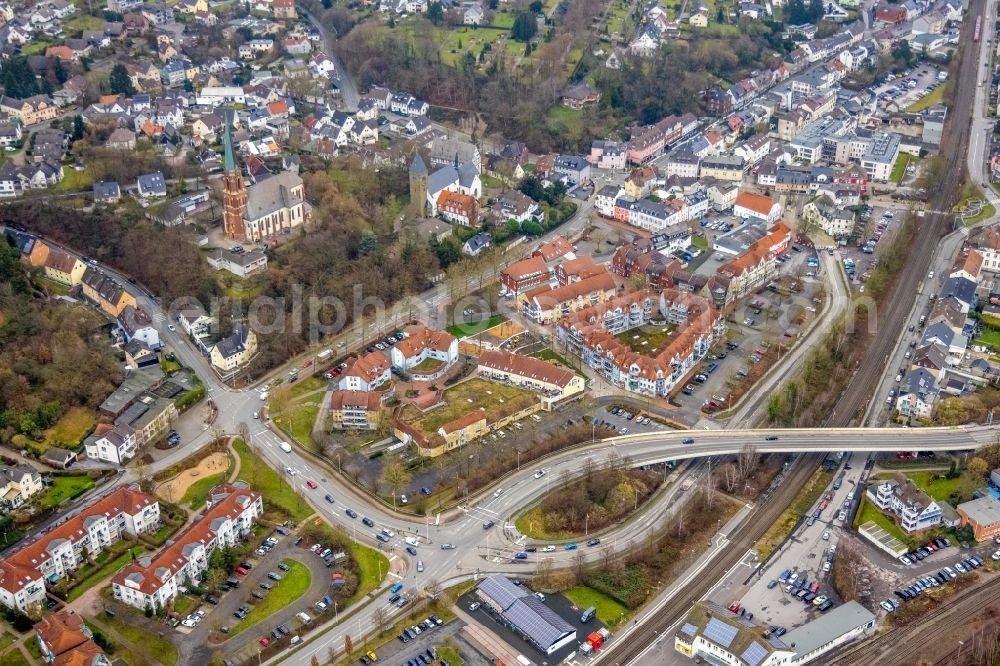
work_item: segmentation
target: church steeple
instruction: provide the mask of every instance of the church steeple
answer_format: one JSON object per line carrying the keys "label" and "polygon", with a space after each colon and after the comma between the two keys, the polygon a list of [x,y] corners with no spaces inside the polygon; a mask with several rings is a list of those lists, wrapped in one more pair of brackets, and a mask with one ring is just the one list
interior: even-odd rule
{"label": "church steeple", "polygon": [[227,238],[243,242],[247,241],[244,217],[247,200],[246,186],[241,172],[237,167],[232,148],[231,127],[230,122],[227,118],[223,141],[224,151],[223,168],[223,222],[224,232]]}
{"label": "church steeple", "polygon": [[227,116],[223,141],[224,151],[224,170],[228,172],[236,170],[235,160],[233,155],[231,133],[231,125]]}

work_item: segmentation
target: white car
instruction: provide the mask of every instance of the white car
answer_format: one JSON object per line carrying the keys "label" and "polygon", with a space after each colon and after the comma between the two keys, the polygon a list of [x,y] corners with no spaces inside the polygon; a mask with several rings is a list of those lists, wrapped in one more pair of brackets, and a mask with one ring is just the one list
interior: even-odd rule
{"label": "white car", "polygon": [[894,611],[894,606],[888,601],[883,601],[879,604],[883,609],[890,613]]}
{"label": "white car", "polygon": [[933,279],[935,274],[934,271],[929,271],[927,277],[929,279]]}
{"label": "white car", "polygon": [[297,475],[297,471],[287,466],[285,470],[288,475],[292,476],[296,476]]}
{"label": "white car", "polygon": [[408,503],[408,499],[406,495],[405,494],[401,494],[400,496],[400,500],[401,504],[406,504]]}
{"label": "white car", "polygon": [[539,470],[533,475],[535,479],[539,479],[543,477],[545,475],[545,471],[543,470]]}
{"label": "white car", "polygon": [[554,545],[550,545],[545,547],[542,549],[542,552],[553,552],[557,549]]}
{"label": "white car", "polygon": [[1000,550],[999,550],[995,552],[991,556],[994,561],[1000,561]]}
{"label": "white car", "polygon": [[195,620],[189,619],[186,619],[182,620],[181,625],[185,627],[191,628],[195,627],[197,623]]}
{"label": "white car", "polygon": [[494,498],[498,498],[503,494],[504,490],[503,488],[498,488],[493,495]]}
{"label": "white car", "polygon": [[822,539],[825,540],[829,540],[830,538],[830,532],[828,531],[824,531],[822,535]]}
{"label": "white car", "polygon": [[168,330],[170,330],[172,332],[176,330],[175,326],[172,324],[168,324]]}

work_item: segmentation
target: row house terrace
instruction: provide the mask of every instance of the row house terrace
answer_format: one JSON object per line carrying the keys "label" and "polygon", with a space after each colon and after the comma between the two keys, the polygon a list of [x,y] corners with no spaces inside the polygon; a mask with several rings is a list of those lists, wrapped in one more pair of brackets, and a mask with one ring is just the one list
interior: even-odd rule
{"label": "row house terrace", "polygon": [[44,602],[44,583],[54,583],[125,537],[154,532],[160,525],[160,509],[156,498],[131,488],[119,488],[32,543],[0,560],[0,603],[26,611],[32,604]]}

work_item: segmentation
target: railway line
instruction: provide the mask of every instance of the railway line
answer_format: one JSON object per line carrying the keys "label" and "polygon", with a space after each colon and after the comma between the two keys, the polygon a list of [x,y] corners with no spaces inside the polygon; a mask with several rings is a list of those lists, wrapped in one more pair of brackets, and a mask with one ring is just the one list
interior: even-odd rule
{"label": "railway line", "polygon": [[[941,237],[951,231],[952,215],[933,212],[919,219],[916,234],[903,269],[884,302],[888,304],[878,315],[876,333],[851,380],[832,411],[826,426],[847,426],[859,422],[885,368],[885,360],[891,352],[913,304],[912,293],[924,278]],[[756,507],[736,532],[729,536],[731,545],[691,583],[680,589],[667,610],[617,643],[613,642],[599,659],[607,663],[628,664],[684,617],[692,604],[701,599],[712,582],[719,580],[766,531],[803,487],[823,458],[823,454],[809,454],[798,459],[788,477],[773,496]],[[969,143],[972,114],[978,76],[977,44],[968,33],[963,41],[957,69],[954,109],[943,136],[940,153],[945,160],[945,176],[929,198],[929,208],[934,211],[949,211],[966,177],[964,162]],[[981,604],[1000,600],[1000,583],[968,596],[969,601],[941,611],[931,622],[961,622],[971,618],[962,609],[981,609]],[[897,640],[891,631],[880,645],[904,646],[908,654],[911,647],[904,636]],[[968,13],[982,17],[985,0],[971,0]],[[843,664],[867,663],[868,659],[851,658]],[[965,22],[966,31],[972,30],[971,22]],[[936,632],[924,631],[925,635],[934,636]]]}
{"label": "railway line", "polygon": [[960,598],[943,604],[913,623],[888,632],[850,649],[828,662],[830,666],[847,666],[864,663],[878,663],[884,666],[914,664],[929,660],[940,648],[943,632],[948,626],[961,626],[971,621],[989,607],[1000,604],[1000,585],[995,579],[977,588],[963,591]]}
{"label": "railway line", "polygon": [[[913,304],[913,292],[925,277],[937,246],[943,236],[951,231],[953,215],[930,211],[919,219],[916,235],[903,268],[891,291],[884,300],[885,306],[877,312],[877,332],[863,357],[855,374],[833,412],[832,425],[846,425],[860,422],[869,399],[880,399],[873,394],[885,369],[885,361],[891,354]],[[965,24],[966,38],[961,41],[961,52],[954,78],[957,82],[953,104],[949,110],[949,120],[942,138],[940,154],[945,160],[944,178],[929,197],[928,206],[931,211],[949,211],[966,177],[965,161],[969,143],[978,73],[977,43],[968,32],[974,29],[968,20]],[[982,17],[985,0],[971,0],[968,14]]]}

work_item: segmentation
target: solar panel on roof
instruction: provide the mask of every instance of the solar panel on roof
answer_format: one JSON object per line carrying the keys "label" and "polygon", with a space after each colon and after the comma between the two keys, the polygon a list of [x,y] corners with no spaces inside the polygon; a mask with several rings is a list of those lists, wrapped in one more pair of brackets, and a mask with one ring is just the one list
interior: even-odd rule
{"label": "solar panel on roof", "polygon": [[709,640],[723,647],[728,648],[740,630],[714,617],[709,620],[704,631],[704,636]]}
{"label": "solar panel on roof", "polygon": [[745,661],[748,666],[756,666],[762,662],[768,655],[768,650],[756,641],[750,642],[750,644],[742,654],[741,659]]}
{"label": "solar panel on roof", "polygon": [[503,613],[504,617],[540,647],[546,649],[564,636],[575,631],[575,628],[542,604],[540,600],[530,596],[518,600],[508,609]]}
{"label": "solar panel on roof", "polygon": [[690,636],[696,636],[697,632],[697,627],[694,625],[689,623],[685,623],[681,629],[682,632]]}

